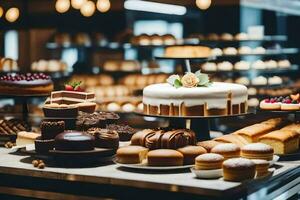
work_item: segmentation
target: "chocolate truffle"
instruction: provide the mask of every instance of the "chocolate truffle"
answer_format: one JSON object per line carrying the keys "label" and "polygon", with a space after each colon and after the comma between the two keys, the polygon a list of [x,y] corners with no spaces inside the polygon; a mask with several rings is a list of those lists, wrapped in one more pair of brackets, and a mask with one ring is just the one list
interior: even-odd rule
{"label": "chocolate truffle", "polygon": [[94,150],[95,142],[95,137],[89,134],[77,131],[66,131],[60,134],[55,137],[55,150],[70,151],[87,151]]}
{"label": "chocolate truffle", "polygon": [[130,141],[133,134],[137,132],[137,130],[127,125],[120,125],[114,124],[110,124],[109,126],[108,124],[106,128],[109,130],[112,130],[117,132],[119,136],[121,142],[122,141]]}
{"label": "chocolate truffle", "polygon": [[95,140],[96,147],[102,148],[117,149],[119,146],[119,136],[117,132],[112,130],[97,128],[92,128],[88,130],[87,133],[95,137],[96,141]]}
{"label": "chocolate truffle", "polygon": [[42,139],[46,140],[50,139],[54,139],[57,135],[63,132],[64,132],[65,128],[65,122],[63,121],[43,121],[40,126],[41,131]]}

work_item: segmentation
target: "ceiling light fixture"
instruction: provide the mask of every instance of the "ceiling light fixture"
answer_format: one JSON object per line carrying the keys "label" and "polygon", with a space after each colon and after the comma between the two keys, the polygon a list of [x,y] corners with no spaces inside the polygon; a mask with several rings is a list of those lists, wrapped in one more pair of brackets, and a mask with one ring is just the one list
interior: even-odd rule
{"label": "ceiling light fixture", "polygon": [[78,9],[78,11],[87,0],[71,0],[71,4],[74,9]]}
{"label": "ceiling light fixture", "polygon": [[96,5],[98,10],[103,13],[108,12],[111,7],[111,5],[110,0],[97,0],[97,4]]}
{"label": "ceiling light fixture", "polygon": [[70,8],[70,1],[68,0],[57,0],[55,5],[56,11],[60,13],[64,13],[68,11]]}
{"label": "ceiling light fixture", "polygon": [[147,12],[160,13],[164,14],[177,15],[185,15],[187,11],[186,7],[177,5],[161,3],[147,1],[137,0],[128,0],[124,2],[124,8],[128,10],[142,11]]}
{"label": "ceiling light fixture", "polygon": [[86,17],[89,17],[93,15],[96,9],[96,7],[93,1],[88,1],[84,3],[80,9],[81,14]]}
{"label": "ceiling light fixture", "polygon": [[11,7],[13,8],[8,9],[5,15],[5,17],[7,21],[12,23],[16,21],[19,17],[20,13],[19,9],[15,7]]}
{"label": "ceiling light fixture", "polygon": [[0,6],[0,18],[3,16],[4,12],[3,8]]}
{"label": "ceiling light fixture", "polygon": [[197,7],[201,9],[201,10],[205,10],[209,8],[211,6],[212,0],[196,0],[196,3]]}

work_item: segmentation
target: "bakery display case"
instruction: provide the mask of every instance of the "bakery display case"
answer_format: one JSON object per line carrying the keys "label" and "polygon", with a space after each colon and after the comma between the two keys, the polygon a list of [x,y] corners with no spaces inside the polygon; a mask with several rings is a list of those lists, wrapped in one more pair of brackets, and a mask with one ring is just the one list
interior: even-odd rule
{"label": "bakery display case", "polygon": [[193,0],[178,2],[163,0],[152,1],[148,0],[63,0],[19,1],[0,2],[0,179],[0,199],[140,199],[299,199],[300,178],[300,122],[299,37],[295,36],[298,30],[297,1],[270,1],[240,0],[221,1]]}

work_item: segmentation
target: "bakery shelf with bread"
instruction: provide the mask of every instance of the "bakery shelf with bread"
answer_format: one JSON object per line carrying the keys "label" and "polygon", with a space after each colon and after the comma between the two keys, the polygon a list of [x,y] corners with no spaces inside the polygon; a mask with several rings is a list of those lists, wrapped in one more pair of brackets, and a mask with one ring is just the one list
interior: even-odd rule
{"label": "bakery shelf with bread", "polygon": [[190,35],[189,38],[193,38],[198,39],[203,42],[229,42],[227,43],[236,42],[238,43],[243,42],[257,41],[260,42],[283,42],[287,41],[287,37],[284,35],[265,35],[261,37],[255,36],[257,35],[252,35],[244,32],[240,32],[240,33],[233,34],[229,33],[220,33],[222,34],[213,33],[205,34],[207,35],[197,33],[193,34]]}
{"label": "bakery shelf with bread", "polygon": [[1,58],[0,56],[0,72],[16,72],[20,70],[18,65],[17,61],[10,58]]}
{"label": "bakery shelf with bread", "polygon": [[36,61],[31,64],[31,71],[36,72],[64,72],[68,71],[68,67],[66,63],[60,60],[56,60],[52,59],[54,60],[40,60]]}

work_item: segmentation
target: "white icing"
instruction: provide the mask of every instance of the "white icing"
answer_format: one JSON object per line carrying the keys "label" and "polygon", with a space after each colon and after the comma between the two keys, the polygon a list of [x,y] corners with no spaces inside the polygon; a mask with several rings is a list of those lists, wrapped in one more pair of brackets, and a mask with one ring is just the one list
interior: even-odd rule
{"label": "white icing", "polygon": [[196,161],[220,161],[224,160],[224,157],[222,155],[214,153],[207,153],[199,155],[196,159]]}
{"label": "white icing", "polygon": [[270,151],[274,149],[270,146],[266,144],[262,143],[253,143],[251,144],[245,145],[242,149],[242,150],[251,151]]}
{"label": "white icing", "polygon": [[223,162],[223,166],[230,167],[250,167],[255,166],[255,163],[252,161],[248,159],[244,158],[231,158],[233,159],[229,159]]}
{"label": "white icing", "polygon": [[219,151],[226,152],[230,152],[239,150],[239,147],[235,144],[227,143],[229,144],[219,144],[215,146],[212,150],[212,152],[221,152]]}
{"label": "white icing", "polygon": [[143,103],[145,104],[159,107],[161,105],[167,105],[182,106],[183,104],[188,107],[202,105],[206,104],[208,109],[216,108],[223,109],[227,108],[227,102],[229,94],[233,95],[231,99],[232,104],[238,104],[246,102],[248,98],[247,92],[247,88],[245,86],[237,84],[227,83],[214,82],[211,86],[207,87],[203,87],[187,88],[183,87],[179,88],[176,88],[167,83],[150,85],[144,88],[143,95]]}

